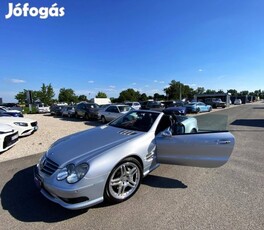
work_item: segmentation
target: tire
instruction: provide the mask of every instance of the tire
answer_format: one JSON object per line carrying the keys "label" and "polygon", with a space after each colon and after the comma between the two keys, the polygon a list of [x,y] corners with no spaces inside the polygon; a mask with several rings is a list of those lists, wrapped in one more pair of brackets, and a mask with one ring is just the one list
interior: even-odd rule
{"label": "tire", "polygon": [[85,113],[84,117],[86,120],[90,120],[91,119],[89,114]]}
{"label": "tire", "polygon": [[101,118],[102,123],[107,123],[106,119],[103,115]]}
{"label": "tire", "polygon": [[132,197],[136,192],[140,186],[142,178],[142,169],[141,165],[137,159],[133,158],[130,157],[123,160],[116,166],[114,168],[111,172],[107,181],[105,189],[105,194],[104,192],[105,199],[112,203],[119,203],[124,201]]}
{"label": "tire", "polygon": [[194,128],[193,128],[190,133],[197,133],[197,130]]}
{"label": "tire", "polygon": [[211,112],[212,111],[212,107],[210,107],[208,111]]}
{"label": "tire", "polygon": [[199,113],[200,112],[200,108],[197,108],[196,111],[196,113]]}

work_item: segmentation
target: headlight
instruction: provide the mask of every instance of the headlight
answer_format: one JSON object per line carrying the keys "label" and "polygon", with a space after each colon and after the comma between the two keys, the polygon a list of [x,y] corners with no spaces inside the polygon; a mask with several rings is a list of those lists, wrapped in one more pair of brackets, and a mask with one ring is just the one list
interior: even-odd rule
{"label": "headlight", "polygon": [[88,164],[84,163],[83,163],[76,166],[74,164],[70,164],[68,165],[59,172],[57,176],[57,180],[61,181],[65,179],[66,179],[68,183],[72,184],[77,182],[83,178],[86,174],[87,173],[89,168]]}
{"label": "headlight", "polygon": [[24,126],[24,127],[28,126],[28,124],[24,122],[14,122],[14,124],[20,126]]}

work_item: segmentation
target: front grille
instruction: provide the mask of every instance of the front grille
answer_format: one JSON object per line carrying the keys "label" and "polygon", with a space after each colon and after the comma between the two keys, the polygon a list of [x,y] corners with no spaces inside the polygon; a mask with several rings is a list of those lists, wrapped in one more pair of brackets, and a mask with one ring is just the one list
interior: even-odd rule
{"label": "front grille", "polygon": [[36,127],[37,126],[37,122],[32,122],[31,125],[32,127]]}
{"label": "front grille", "polygon": [[40,163],[40,171],[50,176],[51,175],[58,169],[59,165],[53,161],[48,158],[46,158],[43,160],[44,161]]}
{"label": "front grille", "polygon": [[16,142],[18,141],[18,132],[11,134],[5,137],[4,140],[3,147],[4,149],[12,145]]}

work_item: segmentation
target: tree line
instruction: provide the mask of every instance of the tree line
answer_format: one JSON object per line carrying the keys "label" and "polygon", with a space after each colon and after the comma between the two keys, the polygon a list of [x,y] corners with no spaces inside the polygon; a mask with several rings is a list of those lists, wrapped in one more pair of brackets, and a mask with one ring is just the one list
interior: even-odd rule
{"label": "tree line", "polygon": [[[141,93],[131,88],[124,90],[120,93],[118,98],[110,98],[112,102],[137,101],[145,101],[149,99],[160,100],[172,100],[193,99],[194,95],[199,94],[212,94],[229,93],[233,96],[237,97],[242,96],[256,96],[260,98],[260,99],[264,99],[264,90],[255,90],[254,92],[244,91],[239,92],[234,89],[230,89],[225,92],[222,90],[217,90],[219,91],[208,89],[207,90],[203,87],[199,87],[195,90],[189,86],[185,85],[178,81],[172,80],[167,88],[164,88],[164,94],[160,94],[156,93],[153,95],[147,96],[146,93]],[[51,105],[55,103],[64,102],[69,103],[77,103],[81,101],[89,101],[86,95],[76,95],[73,89],[67,88],[61,88],[59,92],[58,99],[54,99],[55,94],[53,88],[51,84],[46,85],[43,83],[39,91],[32,91],[32,99],[34,102],[39,101],[47,105]],[[15,97],[19,104],[27,104],[27,91],[29,90],[24,89],[23,91],[18,93]],[[98,98],[107,98],[107,94],[103,92],[99,91],[95,97]]]}

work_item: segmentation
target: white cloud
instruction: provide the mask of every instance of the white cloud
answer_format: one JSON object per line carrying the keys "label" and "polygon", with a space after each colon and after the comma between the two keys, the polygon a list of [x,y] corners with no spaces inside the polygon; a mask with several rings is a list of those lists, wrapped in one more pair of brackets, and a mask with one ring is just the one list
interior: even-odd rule
{"label": "white cloud", "polygon": [[113,85],[110,85],[109,88],[114,89],[117,87]]}
{"label": "white cloud", "polygon": [[135,81],[133,84],[132,82],[132,85],[136,85]]}
{"label": "white cloud", "polygon": [[13,83],[18,84],[27,82],[25,80],[17,79],[11,79],[10,81]]}
{"label": "white cloud", "polygon": [[154,83],[164,84],[166,82],[162,81],[154,80]]}
{"label": "white cloud", "polygon": [[188,86],[193,88],[197,86],[197,85],[193,83],[189,84],[188,83],[185,85],[189,85]]}
{"label": "white cloud", "polygon": [[198,69],[198,72],[203,72],[203,69]]}
{"label": "white cloud", "polygon": [[92,80],[88,81],[88,83],[93,84],[94,82],[95,81]]}

